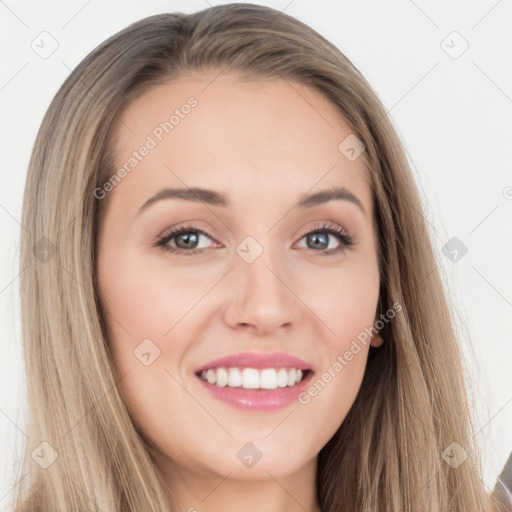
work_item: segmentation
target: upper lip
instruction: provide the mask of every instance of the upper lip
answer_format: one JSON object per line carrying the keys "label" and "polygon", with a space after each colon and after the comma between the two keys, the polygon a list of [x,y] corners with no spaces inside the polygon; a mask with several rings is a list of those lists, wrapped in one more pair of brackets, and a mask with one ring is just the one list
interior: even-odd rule
{"label": "upper lip", "polygon": [[281,352],[269,353],[246,352],[231,355],[223,358],[214,360],[196,369],[194,373],[199,373],[204,370],[222,367],[246,367],[262,369],[267,368],[273,368],[290,367],[303,370],[312,370],[311,365],[301,359],[286,353]]}

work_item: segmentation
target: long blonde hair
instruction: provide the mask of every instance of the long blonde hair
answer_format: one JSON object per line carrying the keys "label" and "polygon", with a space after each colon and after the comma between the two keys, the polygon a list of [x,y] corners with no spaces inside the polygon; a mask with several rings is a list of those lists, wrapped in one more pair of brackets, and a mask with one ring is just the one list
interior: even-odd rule
{"label": "long blonde hair", "polygon": [[[370,353],[362,385],[349,414],[318,456],[317,493],[322,511],[491,512],[491,498],[483,488],[480,459],[474,441],[465,370],[455,326],[423,213],[422,203],[401,142],[376,95],[359,71],[337,48],[304,23],[268,7],[239,3],[212,7],[192,14],[166,13],[142,19],[109,38],[83,60],[61,86],[44,117],[32,153],[24,194],[21,247],[21,273],[22,328],[28,392],[28,434],[13,504],[14,511],[67,511],[140,512],[169,510],[162,479],[148,453],[146,442],[134,427],[116,386],[124,376],[115,374],[107,343],[104,316],[96,295],[96,232],[106,200],[98,201],[93,192],[115,173],[111,134],[123,108],[146,89],[193,70],[235,71],[253,80],[284,79],[307,85],[329,98],[364,144],[375,210],[381,278],[380,305],[382,312],[398,302],[403,311],[383,327],[384,346]],[[456,468],[447,462],[446,450],[463,448],[469,457]],[[48,462],[58,456],[46,469],[36,462],[33,450]]]}

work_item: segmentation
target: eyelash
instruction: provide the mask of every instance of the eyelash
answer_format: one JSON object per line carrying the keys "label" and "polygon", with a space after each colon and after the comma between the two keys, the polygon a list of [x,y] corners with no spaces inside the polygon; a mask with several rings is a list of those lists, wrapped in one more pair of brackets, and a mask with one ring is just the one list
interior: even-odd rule
{"label": "eyelash", "polygon": [[[353,246],[355,243],[354,237],[346,230],[340,227],[329,224],[323,223],[315,226],[311,229],[301,234],[300,239],[311,234],[326,233],[337,236],[341,243],[340,248],[332,250],[314,251],[326,256],[335,255],[343,252],[349,247]],[[186,255],[193,255],[202,252],[205,248],[188,250],[169,246],[168,242],[179,235],[187,233],[198,233],[206,236],[211,239],[214,239],[208,232],[193,225],[187,225],[176,229],[165,235],[158,238],[153,247],[157,247],[164,251]]]}

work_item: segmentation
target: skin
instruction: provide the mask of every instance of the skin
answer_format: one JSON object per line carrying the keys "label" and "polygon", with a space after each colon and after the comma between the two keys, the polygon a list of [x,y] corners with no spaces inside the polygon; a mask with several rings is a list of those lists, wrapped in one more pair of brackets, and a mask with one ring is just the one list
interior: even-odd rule
{"label": "skin", "polygon": [[[299,84],[282,81],[248,82],[236,74],[203,73],[187,75],[147,91],[127,106],[116,129],[117,162],[120,167],[156,127],[193,95],[199,103],[103,200],[109,202],[98,233],[98,277],[100,302],[106,313],[109,345],[120,380],[119,387],[135,425],[153,446],[153,456],[164,477],[172,504],[179,510],[238,511],[319,511],[315,487],[317,455],[343,422],[360,388],[370,347],[369,343],[305,406],[297,402],[271,412],[245,412],[212,398],[194,374],[195,368],[217,358],[240,352],[288,352],[312,364],[316,379],[349,349],[354,339],[377,319],[379,279],[371,194],[362,158],[350,162],[337,147],[352,131],[335,108],[318,92]],[[159,200],[138,214],[139,206],[164,187],[203,187],[224,193],[232,203],[226,207],[173,199]],[[169,245],[183,247],[180,255],[152,246],[171,226],[179,227],[190,222],[213,235],[198,239],[199,254],[187,256],[184,241],[174,238]],[[342,185],[361,200],[365,213],[350,201],[336,200],[304,210],[293,208],[300,195]],[[325,253],[344,244],[334,235],[325,234],[328,249],[315,247],[305,234],[322,221],[345,228],[355,237],[356,244],[328,257]],[[132,353],[144,339],[151,339],[161,354],[147,367]],[[264,250],[250,265],[235,250],[248,235],[254,238]],[[263,454],[260,460],[248,469],[235,455],[249,441]]]}

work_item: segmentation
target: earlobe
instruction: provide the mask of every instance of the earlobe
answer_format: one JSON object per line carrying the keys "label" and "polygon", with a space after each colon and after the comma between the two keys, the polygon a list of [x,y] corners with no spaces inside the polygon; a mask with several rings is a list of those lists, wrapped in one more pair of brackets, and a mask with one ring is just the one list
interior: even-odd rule
{"label": "earlobe", "polygon": [[376,347],[374,348],[380,347],[383,343],[384,342],[383,338],[379,335],[375,335],[372,339],[371,343],[370,341],[371,346]]}

